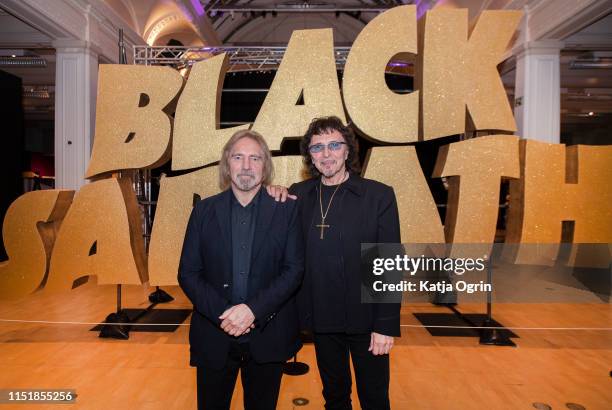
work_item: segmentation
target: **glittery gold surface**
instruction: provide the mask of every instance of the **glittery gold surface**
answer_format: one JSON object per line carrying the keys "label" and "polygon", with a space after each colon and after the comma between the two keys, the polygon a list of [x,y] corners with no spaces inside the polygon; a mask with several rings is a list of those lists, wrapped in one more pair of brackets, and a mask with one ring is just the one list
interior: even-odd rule
{"label": "glittery gold surface", "polygon": [[[569,175],[569,180],[575,180],[578,184],[568,184],[564,187],[568,190],[567,196],[573,198],[575,208],[572,215],[567,215],[576,221],[573,239],[574,243],[612,243],[612,190],[609,186],[612,182],[612,145],[604,146],[594,146],[579,145],[567,147],[567,157],[577,159],[569,166],[577,171],[574,175]],[[574,173],[570,169],[570,174]]]}
{"label": "glittery gold surface", "polygon": [[573,235],[573,242],[578,244],[583,243],[590,244],[585,246],[577,245],[572,247],[568,259],[568,265],[573,266],[608,268],[612,260],[612,191],[609,187],[612,176],[612,146],[594,146],[578,145],[566,147],[569,163],[566,167],[566,181],[578,182],[575,184],[566,184],[567,195],[576,198],[574,214],[575,225]]}
{"label": "glittery gold surface", "polygon": [[[549,144],[531,140],[522,140],[521,145],[521,179],[510,184],[510,206],[508,216],[508,242],[555,244],[560,242],[562,234],[562,221],[575,221],[573,243],[612,243],[612,191],[608,188],[612,175],[612,146],[576,146],[567,148],[568,163],[566,168],[566,149],[564,144]],[[516,258],[519,263],[553,264],[559,248],[555,246],[548,246],[542,249],[521,247]],[[575,262],[575,249],[570,258],[570,264]],[[609,247],[606,257],[609,263]]]}
{"label": "glittery gold surface", "polygon": [[369,22],[354,41],[345,65],[343,79],[343,96],[346,109],[351,121],[365,134],[370,138],[378,141],[399,143],[418,141],[418,131],[419,90],[408,94],[398,94],[390,90],[385,81],[385,70],[391,58],[398,54],[417,53],[417,37],[416,6],[408,5],[393,8],[379,15]]}
{"label": "glittery gold surface", "polygon": [[402,243],[444,243],[444,230],[435,203],[428,186],[417,157],[415,148],[411,146],[397,146],[393,147],[375,147],[370,150],[364,172],[364,177],[379,181],[393,187],[398,203]]}
{"label": "glittery gold surface", "polygon": [[[139,210],[135,195],[128,179],[109,178],[85,185],[78,192],[60,227],[51,258],[49,276],[45,289],[51,291],[71,289],[74,280],[84,276],[92,275],[97,276],[97,284],[139,284],[147,280],[146,265]],[[96,242],[96,253],[90,256],[89,251]]]}
{"label": "glittery gold surface", "polygon": [[10,206],[5,215],[2,230],[5,248],[9,259],[0,263],[0,299],[7,299],[18,298],[33,292],[40,286],[47,271],[47,266],[52,250],[55,232],[70,205],[74,191],[52,190],[31,191],[16,199]]}
{"label": "glittery gold surface", "polygon": [[272,184],[288,187],[294,183],[299,182],[307,178],[301,156],[280,156],[278,157],[273,157],[273,161],[275,172]]}
{"label": "glittery gold surface", "polygon": [[219,192],[218,183],[218,166],[213,166],[179,176],[171,177],[164,176],[161,178],[157,209],[150,243],[148,260],[150,285],[162,286],[169,285],[177,285],[177,274],[181,251],[188,220],[191,213],[195,194],[203,199]]}
{"label": "glittery gold surface", "polygon": [[518,137],[506,135],[492,135],[458,142],[442,147],[439,152],[435,168],[432,177],[448,177],[449,187],[445,226],[446,241],[457,243],[485,243],[490,244],[494,243],[499,207],[500,186],[502,178],[520,178],[520,169]]}
{"label": "glittery gold surface", "polygon": [[[99,67],[98,90],[96,108],[96,125],[94,143],[90,162],[86,174],[87,179],[99,174],[117,170],[143,168],[153,168],[166,162],[170,159],[171,118],[162,110],[172,102],[182,86],[182,76],[176,71],[169,67],[129,65],[112,65],[104,64]],[[139,107],[142,93],[148,96],[148,102],[145,106],[146,98],[141,98],[144,106]]]}
{"label": "glittery gold surface", "polygon": [[225,53],[197,63],[192,66],[187,83],[181,94],[176,111],[172,144],[172,170],[180,170],[204,166],[218,161],[224,144],[236,131],[249,128],[248,124],[229,128],[219,129],[220,116],[221,94],[225,74],[229,64],[229,57]]}
{"label": "glittery gold surface", "polygon": [[466,104],[475,130],[499,130],[514,131],[516,126],[511,108],[497,68],[503,57],[522,15],[521,11],[484,11],[480,16],[468,40],[468,16],[467,9],[438,8],[428,12],[421,24],[425,27],[420,32],[421,37],[416,82],[421,91],[421,114],[422,118],[421,131],[423,139],[427,140],[465,132],[466,125]]}
{"label": "glittery gold surface", "polygon": [[[333,38],[332,29],[318,29],[314,30],[294,30],[282,60],[269,91],[252,128],[264,136],[271,150],[279,150],[284,137],[298,137],[304,134],[313,118],[317,117],[334,115],[346,122],[337,77],[335,59],[333,52]],[[304,105],[296,105],[302,93]]]}

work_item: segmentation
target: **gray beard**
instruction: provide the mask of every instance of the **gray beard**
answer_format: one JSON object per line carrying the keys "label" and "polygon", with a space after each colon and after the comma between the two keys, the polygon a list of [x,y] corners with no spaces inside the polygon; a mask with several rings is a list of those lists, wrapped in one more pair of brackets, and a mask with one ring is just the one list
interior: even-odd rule
{"label": "gray beard", "polygon": [[242,191],[248,191],[252,190],[255,186],[255,180],[254,176],[240,176],[239,175],[238,180],[237,188]]}
{"label": "gray beard", "polygon": [[335,171],[331,170],[328,170],[324,169],[324,171],[320,172],[324,177],[329,178],[330,178],[340,173],[344,174],[344,172],[346,169],[347,168],[342,169],[342,166],[341,168]]}
{"label": "gray beard", "polygon": [[341,171],[340,170],[336,171],[332,171],[331,170],[324,172],[323,175],[328,178],[333,176],[337,174],[337,173]]}

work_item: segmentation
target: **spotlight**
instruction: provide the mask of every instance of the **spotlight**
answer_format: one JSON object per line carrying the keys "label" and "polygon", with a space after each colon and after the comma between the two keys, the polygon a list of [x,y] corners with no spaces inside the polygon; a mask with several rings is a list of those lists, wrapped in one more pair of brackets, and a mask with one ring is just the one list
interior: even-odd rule
{"label": "spotlight", "polygon": [[591,110],[588,114],[589,116],[593,116],[594,114],[593,110],[592,112]]}

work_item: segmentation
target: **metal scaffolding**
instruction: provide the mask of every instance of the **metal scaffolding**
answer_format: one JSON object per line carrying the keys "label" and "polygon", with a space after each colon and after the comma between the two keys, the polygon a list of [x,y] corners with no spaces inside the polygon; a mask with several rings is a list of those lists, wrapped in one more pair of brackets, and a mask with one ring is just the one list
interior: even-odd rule
{"label": "metal scaffolding", "polygon": [[[229,46],[223,47],[196,47],[174,46],[134,46],[134,64],[151,65],[168,65],[179,69],[186,68],[196,62],[224,53],[228,53],[230,65],[229,72],[243,71],[274,70],[279,66],[287,47],[271,47],[255,46],[233,47]],[[334,47],[334,55],[337,68],[342,70],[351,47]]]}
{"label": "metal scaffolding", "polygon": [[[279,66],[288,47],[272,47],[254,46],[234,47],[230,46],[220,47],[196,47],[174,46],[134,46],[134,64],[147,65],[161,65],[170,66],[180,70],[188,68],[195,63],[226,52],[229,57],[229,72],[259,71],[276,70]],[[400,60],[392,60],[387,64],[386,73],[413,76],[413,62]],[[343,70],[350,51],[350,47],[334,47],[334,56],[337,70]]]}

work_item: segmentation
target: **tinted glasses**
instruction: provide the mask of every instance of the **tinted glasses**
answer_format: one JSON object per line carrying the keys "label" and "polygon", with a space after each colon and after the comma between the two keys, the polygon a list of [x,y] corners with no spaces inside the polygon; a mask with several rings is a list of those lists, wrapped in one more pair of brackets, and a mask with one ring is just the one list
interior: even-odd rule
{"label": "tinted glasses", "polygon": [[346,145],[346,143],[344,142],[337,141],[333,141],[326,144],[316,144],[309,146],[308,150],[312,154],[320,153],[324,151],[325,147],[326,147],[331,151],[337,151],[341,149],[342,145]]}

